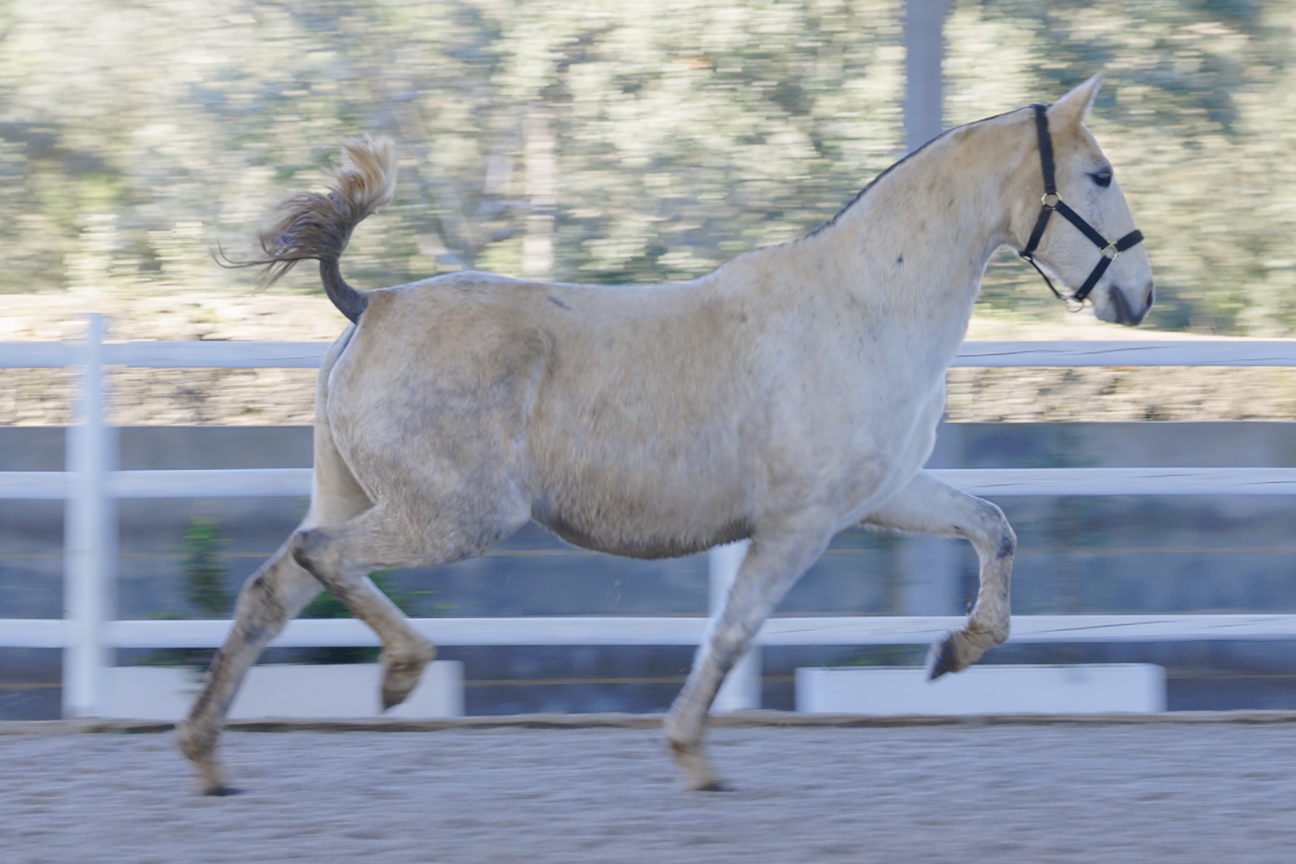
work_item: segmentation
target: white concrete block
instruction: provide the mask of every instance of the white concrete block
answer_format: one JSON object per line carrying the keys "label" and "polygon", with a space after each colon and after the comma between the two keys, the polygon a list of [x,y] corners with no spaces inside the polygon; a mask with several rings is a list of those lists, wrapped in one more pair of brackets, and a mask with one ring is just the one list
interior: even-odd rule
{"label": "white concrete block", "polygon": [[[425,670],[419,685],[405,702],[385,713],[380,712],[381,666],[375,664],[308,665],[269,665],[253,667],[246,677],[228,715],[231,720],[274,718],[305,719],[356,719],[382,716],[409,719],[436,719],[464,716],[463,667],[461,661],[434,661]],[[202,675],[190,667],[119,667],[111,669],[111,688],[106,716],[110,718],[169,721],[183,719],[202,684]]]}
{"label": "white concrete block", "polygon": [[1155,713],[1165,711],[1165,670],[1154,664],[1079,664],[1075,665],[978,665],[929,683],[923,668],[859,667],[821,668],[798,668],[795,672],[796,711],[807,713],[836,713],[880,716],[931,715]]}

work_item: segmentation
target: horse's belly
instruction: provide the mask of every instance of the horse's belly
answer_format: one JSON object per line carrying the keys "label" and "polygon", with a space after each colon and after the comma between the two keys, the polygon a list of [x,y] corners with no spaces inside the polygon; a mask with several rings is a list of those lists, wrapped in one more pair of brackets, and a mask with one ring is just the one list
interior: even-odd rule
{"label": "horse's belly", "polygon": [[586,472],[579,478],[561,478],[541,489],[532,502],[532,518],[570,543],[593,550],[639,558],[675,557],[702,551],[712,546],[748,537],[752,528],[741,507],[741,494],[729,484],[708,483],[705,478],[694,476],[691,484],[670,476],[675,473],[668,468],[631,476],[621,470]]}
{"label": "horse's belly", "polygon": [[684,556],[704,551],[716,545],[747,538],[752,531],[746,520],[736,520],[705,533],[696,530],[678,531],[662,531],[660,525],[629,525],[613,522],[589,522],[567,518],[564,514],[533,506],[533,519],[569,543],[595,551],[635,558],[653,559]]}

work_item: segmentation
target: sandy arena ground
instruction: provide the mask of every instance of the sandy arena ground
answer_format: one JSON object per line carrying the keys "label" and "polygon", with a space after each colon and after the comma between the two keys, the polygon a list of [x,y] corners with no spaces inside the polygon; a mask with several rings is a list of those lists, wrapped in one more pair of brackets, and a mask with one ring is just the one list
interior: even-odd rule
{"label": "sandy arena ground", "polygon": [[910,726],[717,728],[710,736],[715,762],[736,791],[718,794],[684,792],[660,744],[660,732],[639,723],[637,728],[462,728],[417,732],[232,732],[225,737],[224,756],[240,795],[226,798],[198,797],[169,734],[30,734],[15,726],[0,736],[0,859],[9,864],[232,862],[557,862],[981,862],[1275,862],[1290,859],[1296,835],[1296,722],[1211,722],[980,724]]}

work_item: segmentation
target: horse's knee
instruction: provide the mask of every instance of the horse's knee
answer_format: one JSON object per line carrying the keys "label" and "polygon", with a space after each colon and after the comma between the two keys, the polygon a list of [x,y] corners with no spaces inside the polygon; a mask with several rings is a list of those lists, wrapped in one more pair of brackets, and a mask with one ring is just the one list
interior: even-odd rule
{"label": "horse's knee", "polygon": [[209,760],[215,748],[215,743],[219,734],[219,728],[214,724],[195,720],[192,716],[177,725],[176,743],[183,756],[192,763],[196,764]]}
{"label": "horse's knee", "polygon": [[987,651],[1004,643],[1010,635],[1011,621],[1010,616],[1000,616],[991,620],[969,622],[967,636],[977,648],[983,651]]}

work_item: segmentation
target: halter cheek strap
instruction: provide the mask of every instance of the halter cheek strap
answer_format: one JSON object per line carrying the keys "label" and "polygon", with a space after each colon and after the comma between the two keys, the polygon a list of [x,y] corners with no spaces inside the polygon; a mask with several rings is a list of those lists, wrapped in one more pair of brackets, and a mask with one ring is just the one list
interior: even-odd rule
{"label": "halter cheek strap", "polygon": [[[1054,156],[1045,106],[1037,104],[1032,106],[1034,111],[1045,190],[1041,200],[1041,210],[1026,246],[1018,254],[1036,269],[1058,299],[1074,302],[1073,311],[1078,310],[1110,265],[1119,255],[1143,240],[1143,235],[1136,229],[1116,241],[1109,241],[1061,199],[1056,190]],[[1041,240],[1051,215],[1055,211],[1069,221],[1099,248],[1101,257],[1081,287],[1068,297],[1064,297],[1055,287],[1035,260],[1034,254]]]}

